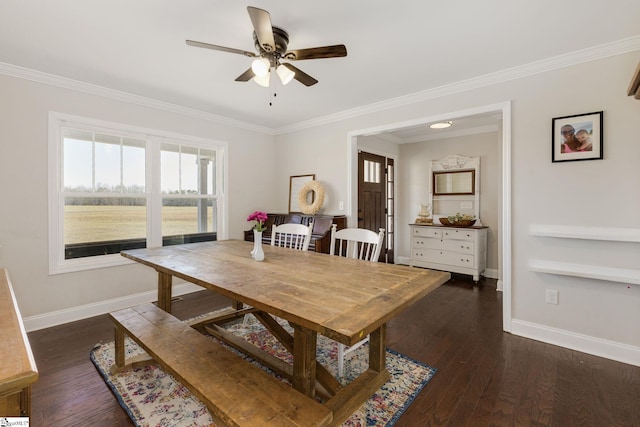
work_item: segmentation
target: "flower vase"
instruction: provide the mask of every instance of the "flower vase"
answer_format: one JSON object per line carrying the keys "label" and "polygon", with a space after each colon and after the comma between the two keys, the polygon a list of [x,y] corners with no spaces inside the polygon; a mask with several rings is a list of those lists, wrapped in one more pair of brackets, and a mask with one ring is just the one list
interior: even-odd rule
{"label": "flower vase", "polygon": [[251,253],[252,257],[257,261],[263,261],[264,259],[264,254],[262,246],[262,231],[258,231],[254,229],[253,231],[254,235],[254,248]]}

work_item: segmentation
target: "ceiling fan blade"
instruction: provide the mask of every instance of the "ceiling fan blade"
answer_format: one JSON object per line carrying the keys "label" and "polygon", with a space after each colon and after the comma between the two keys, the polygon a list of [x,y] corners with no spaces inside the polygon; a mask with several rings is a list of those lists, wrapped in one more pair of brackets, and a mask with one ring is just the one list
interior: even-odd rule
{"label": "ceiling fan blade", "polygon": [[251,80],[255,75],[255,74],[250,67],[249,69],[235,79],[235,81],[241,82],[245,82]]}
{"label": "ceiling fan blade", "polygon": [[304,49],[292,50],[287,51],[283,56],[285,59],[292,60],[296,60],[317,59],[324,58],[343,57],[347,56],[347,51],[345,45],[331,45],[333,46],[328,46]]}
{"label": "ceiling fan blade", "polygon": [[275,43],[272,26],[269,13],[265,10],[249,6],[248,5],[247,9],[258,40],[263,49],[267,52],[275,52]]}
{"label": "ceiling fan blade", "polygon": [[281,66],[283,66],[295,73],[294,78],[306,86],[311,86],[319,82],[316,79],[305,73],[296,67],[291,64],[287,63],[281,63]]}
{"label": "ceiling fan blade", "polygon": [[215,50],[232,53],[244,55],[250,57],[254,57],[259,56],[255,54],[255,53],[237,49],[221,46],[195,41],[190,40],[186,40],[186,44],[190,46],[210,49]]}

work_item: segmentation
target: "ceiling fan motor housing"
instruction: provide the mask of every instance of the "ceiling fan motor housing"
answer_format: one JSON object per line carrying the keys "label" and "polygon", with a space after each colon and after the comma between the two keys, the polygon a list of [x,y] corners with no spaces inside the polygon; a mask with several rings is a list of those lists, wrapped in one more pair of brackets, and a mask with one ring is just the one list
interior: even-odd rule
{"label": "ceiling fan motor housing", "polygon": [[288,33],[284,30],[278,27],[272,27],[275,44],[275,50],[272,52],[267,51],[261,46],[255,31],[253,32],[253,36],[254,44],[261,56],[266,58],[270,60],[272,66],[276,65],[278,60],[282,57],[287,50],[289,39]]}

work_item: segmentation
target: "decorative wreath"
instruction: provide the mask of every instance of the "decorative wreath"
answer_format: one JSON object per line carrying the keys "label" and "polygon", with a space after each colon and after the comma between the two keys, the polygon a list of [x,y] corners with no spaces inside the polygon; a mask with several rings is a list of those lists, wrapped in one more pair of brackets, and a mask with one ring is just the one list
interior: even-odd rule
{"label": "decorative wreath", "polygon": [[[314,215],[321,209],[324,202],[325,192],[324,187],[319,182],[312,180],[305,183],[301,188],[298,194],[298,204],[302,213],[307,214]],[[313,201],[312,205],[307,203],[307,195],[310,191],[314,193]]]}

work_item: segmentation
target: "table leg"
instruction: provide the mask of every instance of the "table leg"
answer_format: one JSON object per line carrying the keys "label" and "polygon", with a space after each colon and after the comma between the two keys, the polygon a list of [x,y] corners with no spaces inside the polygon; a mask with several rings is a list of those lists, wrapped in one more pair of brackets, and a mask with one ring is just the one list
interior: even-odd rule
{"label": "table leg", "polygon": [[310,397],[315,397],[316,362],[317,332],[311,330],[298,325],[292,325],[294,329],[293,352],[293,377],[292,384],[295,389]]}
{"label": "table leg", "polygon": [[173,275],[158,271],[158,307],[171,314],[172,287],[172,276]]}
{"label": "table leg", "polygon": [[386,348],[385,344],[386,340],[386,322],[370,334],[369,353],[369,368],[376,372],[381,372],[386,369]]}
{"label": "table leg", "polygon": [[364,403],[389,379],[390,375],[386,368],[386,350],[385,346],[386,334],[386,324],[384,324],[370,334],[369,351],[369,369],[365,371],[356,378],[325,403],[325,405],[333,411],[333,420],[331,425],[339,425]]}

